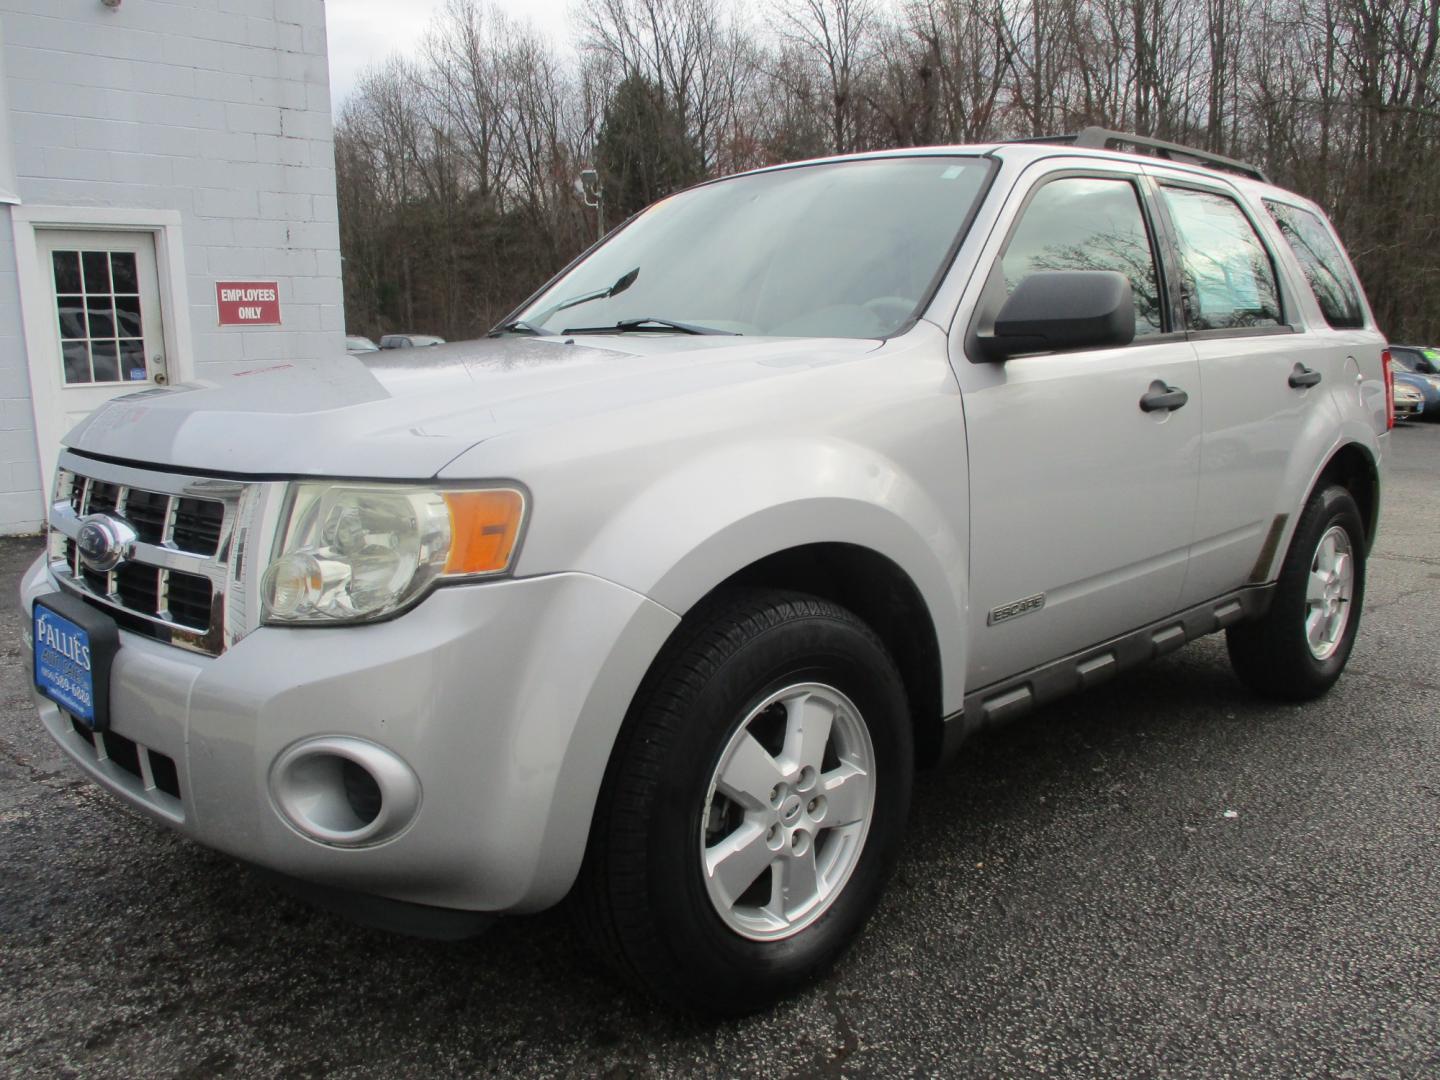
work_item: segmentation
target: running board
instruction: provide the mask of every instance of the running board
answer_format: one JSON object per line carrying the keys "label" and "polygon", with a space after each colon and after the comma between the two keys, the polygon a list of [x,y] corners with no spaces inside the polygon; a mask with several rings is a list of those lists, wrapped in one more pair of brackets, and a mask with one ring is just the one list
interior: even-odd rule
{"label": "running board", "polygon": [[1262,616],[1270,607],[1273,585],[1243,588],[1097,645],[981,688],[967,695],[963,712],[946,718],[942,760],[949,760],[967,736],[983,727],[1013,719],[1036,707],[1099,684],[1119,673],[1177,649],[1188,642],[1246,620]]}

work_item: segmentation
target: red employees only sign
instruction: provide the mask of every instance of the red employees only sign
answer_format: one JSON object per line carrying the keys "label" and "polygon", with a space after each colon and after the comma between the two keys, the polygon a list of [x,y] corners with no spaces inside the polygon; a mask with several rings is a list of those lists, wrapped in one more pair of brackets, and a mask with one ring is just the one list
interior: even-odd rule
{"label": "red employees only sign", "polygon": [[216,282],[216,292],[220,326],[251,326],[280,325],[282,321],[277,282],[265,282]]}

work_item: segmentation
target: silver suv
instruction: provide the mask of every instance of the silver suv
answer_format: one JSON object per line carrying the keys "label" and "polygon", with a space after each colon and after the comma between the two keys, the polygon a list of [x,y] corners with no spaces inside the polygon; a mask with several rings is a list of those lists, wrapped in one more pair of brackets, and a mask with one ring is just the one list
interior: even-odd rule
{"label": "silver suv", "polygon": [[914,769],[942,763],[971,733],[1223,628],[1238,677],[1261,694],[1303,702],[1339,678],[1357,634],[1391,415],[1383,342],[1337,238],[1319,209],[1242,164],[1167,145],[1093,130],[1065,141],[906,150],[772,168],[705,184],[653,205],[563,272],[484,341],[279,366],[136,394],[107,405],[67,436],[49,516],[49,551],[25,577],[40,721],[85,774],[161,822],[371,922],[458,937],[500,913],[536,912],[569,897],[588,938],[623,973],[674,1005],[723,1013],[758,1009],[835,961],[874,909],[904,838]]}

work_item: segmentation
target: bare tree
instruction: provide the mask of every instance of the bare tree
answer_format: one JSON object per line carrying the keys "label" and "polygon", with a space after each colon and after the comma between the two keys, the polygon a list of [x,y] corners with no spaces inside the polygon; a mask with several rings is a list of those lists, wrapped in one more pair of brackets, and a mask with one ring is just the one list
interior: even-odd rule
{"label": "bare tree", "polygon": [[873,0],[778,0],[772,7],[774,24],[781,38],[818,67],[827,93],[832,151],[842,153],[856,148],[858,103],[857,85],[864,75],[864,68],[873,56],[880,19]]}
{"label": "bare tree", "polygon": [[1321,202],[1343,233],[1383,327],[1395,337],[1440,340],[1440,56],[1440,0],[770,0],[757,21],[739,0],[579,0],[577,52],[563,54],[526,23],[502,16],[485,0],[447,0],[416,58],[391,61],[366,74],[337,123],[336,156],[348,314],[358,330],[428,327],[456,337],[485,329],[593,237],[594,223],[573,187],[580,167],[594,160],[596,140],[618,85],[633,75],[660,89],[667,115],[678,115],[706,176],[837,151],[1053,134],[1092,123],[1194,143],[1261,162],[1279,181]]}

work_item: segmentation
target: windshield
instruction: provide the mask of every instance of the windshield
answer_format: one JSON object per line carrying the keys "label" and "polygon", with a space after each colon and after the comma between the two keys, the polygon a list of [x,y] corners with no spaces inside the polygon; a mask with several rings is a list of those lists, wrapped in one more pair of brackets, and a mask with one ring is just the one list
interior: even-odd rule
{"label": "windshield", "polygon": [[528,332],[713,332],[774,336],[886,337],[907,325],[924,303],[984,184],[991,163],[975,157],[927,156],[840,162],[745,175],[683,192],[654,204],[551,286],[515,318]]}

